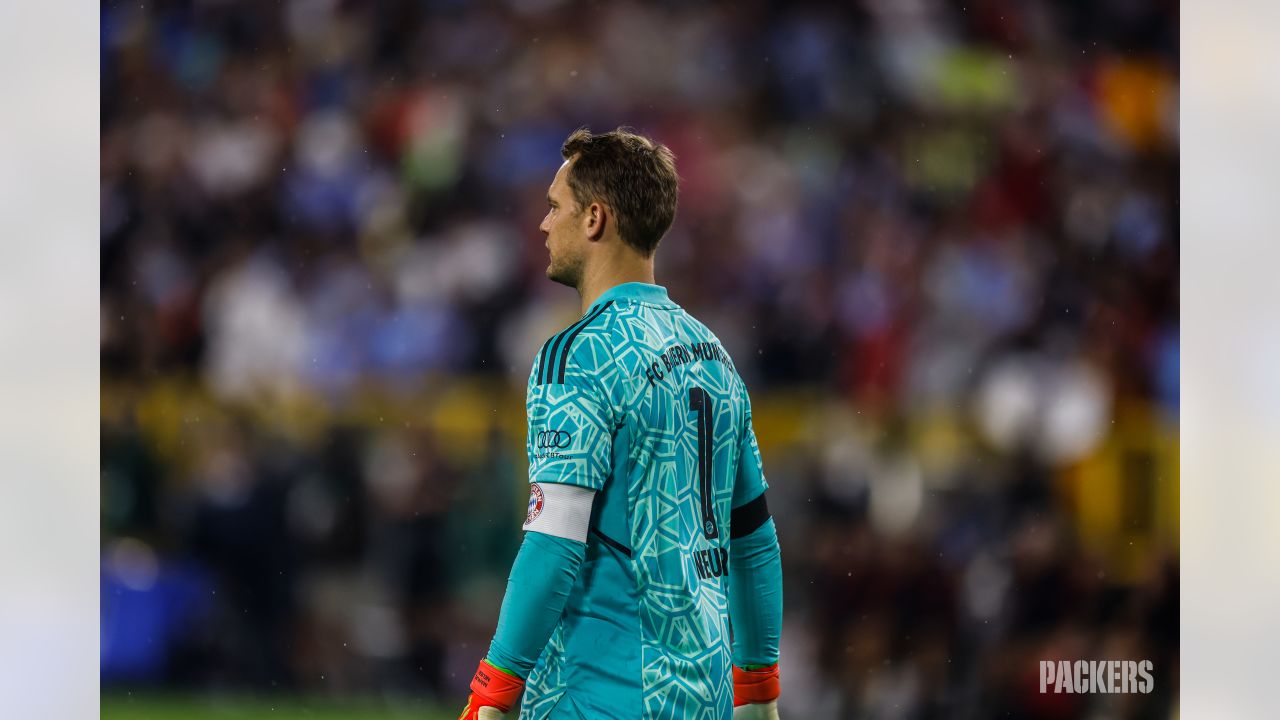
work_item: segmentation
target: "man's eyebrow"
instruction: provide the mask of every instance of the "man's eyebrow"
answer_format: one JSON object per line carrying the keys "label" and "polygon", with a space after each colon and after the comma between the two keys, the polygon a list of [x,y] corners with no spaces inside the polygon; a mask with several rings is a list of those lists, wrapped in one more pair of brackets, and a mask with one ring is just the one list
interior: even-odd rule
{"label": "man's eyebrow", "polygon": [[546,195],[546,199],[548,203],[554,206],[555,202],[549,193]]}

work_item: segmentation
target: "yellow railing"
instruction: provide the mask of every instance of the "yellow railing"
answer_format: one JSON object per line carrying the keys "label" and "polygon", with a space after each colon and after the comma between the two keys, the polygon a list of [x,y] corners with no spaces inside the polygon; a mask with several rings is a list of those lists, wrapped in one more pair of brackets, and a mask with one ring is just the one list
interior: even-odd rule
{"label": "yellow railing", "polygon": [[[234,422],[246,425],[250,432],[282,435],[305,446],[321,441],[323,432],[337,422],[390,430],[427,431],[435,438],[438,450],[459,465],[475,465],[490,449],[495,431],[516,455],[522,454],[525,434],[524,389],[501,379],[477,377],[429,377],[411,390],[393,390],[371,385],[353,393],[343,402],[327,402],[314,394],[278,392],[249,403],[220,403],[196,378],[171,376],[143,385],[106,381],[102,388],[102,417],[106,425],[131,412],[146,443],[169,469],[171,482],[180,479],[203,438]],[[1088,552],[1097,554],[1111,570],[1130,578],[1147,571],[1153,558],[1177,551],[1179,500],[1178,427],[1146,404],[1132,401],[1118,403],[1112,432],[1088,458],[1056,469],[1054,493]],[[855,407],[842,398],[812,386],[753,392],[754,423],[768,472],[771,458],[817,453],[834,443],[849,442],[872,448],[884,439],[887,422],[872,409]],[[912,416],[896,425],[895,438],[927,472],[948,467],[967,456],[992,454],[958,410],[945,408]]]}

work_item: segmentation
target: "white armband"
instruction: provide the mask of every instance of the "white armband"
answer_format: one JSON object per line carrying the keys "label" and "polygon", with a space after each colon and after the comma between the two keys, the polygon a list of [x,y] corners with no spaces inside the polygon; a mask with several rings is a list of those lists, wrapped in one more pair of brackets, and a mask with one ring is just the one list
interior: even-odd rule
{"label": "white armband", "polygon": [[586,543],[595,491],[587,488],[557,483],[535,483],[530,484],[530,495],[527,516],[522,529],[584,543]]}

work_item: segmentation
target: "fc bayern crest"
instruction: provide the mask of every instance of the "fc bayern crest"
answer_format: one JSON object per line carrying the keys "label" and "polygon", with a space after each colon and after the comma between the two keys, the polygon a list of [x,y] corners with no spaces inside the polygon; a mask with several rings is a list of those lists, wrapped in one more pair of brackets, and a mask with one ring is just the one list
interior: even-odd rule
{"label": "fc bayern crest", "polygon": [[544,494],[541,488],[536,482],[530,485],[531,491],[528,506],[527,515],[525,523],[527,525],[534,521],[538,517],[542,511],[544,506]]}

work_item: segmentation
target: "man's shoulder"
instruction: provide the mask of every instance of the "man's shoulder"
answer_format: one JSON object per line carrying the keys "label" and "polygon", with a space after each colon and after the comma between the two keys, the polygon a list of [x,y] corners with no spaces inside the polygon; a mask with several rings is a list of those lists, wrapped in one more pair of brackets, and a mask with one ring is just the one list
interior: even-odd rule
{"label": "man's shoulder", "polygon": [[612,337],[616,331],[615,327],[617,312],[611,300],[590,309],[583,317],[549,337],[543,344],[535,357],[530,379],[530,385],[555,385],[573,381],[575,374],[596,373],[608,368],[612,363]]}

